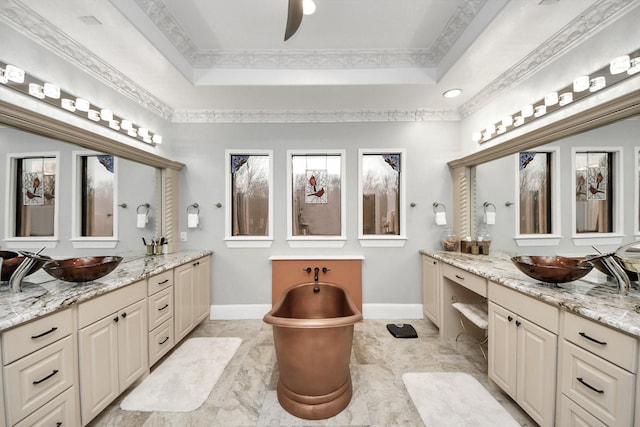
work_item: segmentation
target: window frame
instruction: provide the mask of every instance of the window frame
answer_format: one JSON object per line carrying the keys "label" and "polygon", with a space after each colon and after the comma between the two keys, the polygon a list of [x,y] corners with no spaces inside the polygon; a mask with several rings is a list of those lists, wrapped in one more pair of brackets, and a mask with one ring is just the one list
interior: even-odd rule
{"label": "window frame", "polygon": [[42,157],[51,157],[55,158],[55,186],[59,189],[60,177],[60,152],[55,151],[51,152],[25,153],[8,153],[6,156],[6,166],[5,209],[5,230],[4,241],[8,249],[30,249],[43,247],[46,248],[56,248],[59,242],[59,199],[56,194],[54,201],[54,231],[53,236],[19,237],[14,235],[15,225],[15,202],[17,195],[17,179],[16,175],[17,161],[27,158]]}
{"label": "window frame", "polygon": [[81,157],[86,156],[109,155],[109,154],[93,151],[72,151],[72,194],[71,243],[74,248],[116,248],[119,241],[118,234],[119,228],[118,211],[118,158],[113,156],[114,165],[113,212],[113,232],[112,236],[97,237],[97,236],[81,236],[82,195],[81,164]]}
{"label": "window frame", "polygon": [[635,192],[634,201],[634,235],[636,239],[640,236],[640,147],[636,146],[634,149],[634,188]]}
{"label": "window frame", "polygon": [[[612,245],[619,246],[625,237],[623,233],[624,219],[624,201],[622,195],[624,194],[623,177],[624,173],[623,160],[623,147],[619,146],[577,146],[571,148],[571,237],[575,246]],[[605,233],[576,233],[576,218],[577,210],[575,194],[576,182],[576,154],[584,152],[604,152],[612,154],[612,165],[611,169],[614,173],[613,186],[613,232]]]}
{"label": "window frame", "polygon": [[551,153],[551,165],[550,169],[551,175],[551,195],[550,199],[551,203],[551,214],[552,228],[551,233],[545,234],[530,234],[520,233],[520,169],[519,152],[514,155],[515,163],[515,183],[516,195],[514,204],[515,206],[515,219],[514,223],[515,231],[515,235],[514,239],[518,247],[537,246],[559,246],[562,237],[561,230],[561,214],[562,210],[561,201],[561,182],[562,180],[560,167],[561,161],[561,151],[559,146],[550,146],[543,149],[538,149],[526,150],[527,152],[546,153]]}
{"label": "window frame", "polygon": [[[225,150],[225,239],[224,237],[225,245],[229,248],[267,248],[271,247],[273,240],[273,172],[273,150],[251,149],[246,150],[234,149]],[[231,155],[268,156],[269,167],[268,178],[269,199],[268,200],[268,234],[265,236],[236,236],[232,235],[232,202]]]}
{"label": "window frame", "polygon": [[[347,191],[346,180],[346,150],[342,149],[327,149],[323,150],[287,150],[287,242],[290,247],[301,248],[342,248],[346,242],[347,238],[346,227],[346,195]],[[340,235],[332,236],[313,235],[305,236],[293,236],[293,221],[292,217],[293,213],[293,170],[292,161],[294,156],[304,156],[319,156],[323,155],[330,156],[340,156],[340,183],[341,199],[340,216],[341,220]]]}
{"label": "window frame", "polygon": [[[393,149],[389,148],[376,149],[372,148],[362,148],[358,150],[358,239],[362,247],[403,247],[407,241],[406,202],[406,149],[402,148]],[[363,160],[365,155],[377,155],[393,154],[400,154],[400,171],[399,176],[400,180],[399,203],[399,220],[400,234],[396,235],[384,235],[364,234],[364,229],[363,216],[364,212],[363,195]]]}

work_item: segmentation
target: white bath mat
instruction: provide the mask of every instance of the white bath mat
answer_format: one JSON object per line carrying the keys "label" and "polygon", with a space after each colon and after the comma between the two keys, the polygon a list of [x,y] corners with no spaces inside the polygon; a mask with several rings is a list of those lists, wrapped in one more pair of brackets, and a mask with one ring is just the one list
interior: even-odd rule
{"label": "white bath mat", "polygon": [[462,427],[468,426],[473,427],[517,427],[521,426],[513,418],[474,377],[465,373],[443,372],[435,372],[433,373],[404,373],[402,378],[411,398],[421,417],[426,427],[447,427],[451,426]]}
{"label": "white bath mat", "polygon": [[209,395],[215,384],[242,342],[241,338],[229,337],[220,338],[199,337],[189,339],[182,344],[146,378],[122,400],[120,407],[124,410],[135,411],[186,412],[193,411],[202,405]]}

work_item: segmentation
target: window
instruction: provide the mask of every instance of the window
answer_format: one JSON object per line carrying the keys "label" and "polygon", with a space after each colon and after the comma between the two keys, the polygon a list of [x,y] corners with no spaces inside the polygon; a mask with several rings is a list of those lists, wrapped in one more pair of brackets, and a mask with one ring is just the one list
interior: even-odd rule
{"label": "window", "polygon": [[297,152],[289,151],[288,156],[288,176],[289,180],[288,191],[288,238],[290,246],[319,246],[342,247],[346,238],[345,213],[343,207],[345,203],[345,189],[342,180],[344,173],[343,151],[331,151]]}
{"label": "window", "polygon": [[[589,148],[591,149],[574,149],[573,158],[573,187],[575,191],[573,208],[574,239],[598,238],[604,235],[614,235],[618,230],[619,224],[622,224],[620,200],[617,193],[621,190],[621,182],[619,178],[622,174],[618,167],[618,158],[621,148],[614,152],[610,149],[602,150]],[[595,244],[590,242],[582,244]]]}
{"label": "window", "polygon": [[271,245],[273,224],[272,217],[272,151],[252,151],[238,152],[226,151],[226,186],[227,190],[226,231],[226,242],[228,247],[267,247]]}
{"label": "window", "polygon": [[16,154],[8,154],[7,183],[7,193],[11,201],[7,206],[6,224],[5,228],[6,234],[5,238],[9,247],[22,248],[30,248],[38,246],[55,247],[57,240],[57,206],[56,191],[58,171],[58,155],[45,153],[37,156]]}
{"label": "window", "polygon": [[403,246],[406,239],[406,227],[404,207],[404,150],[378,150],[360,149],[359,154],[359,238],[362,246]]}
{"label": "window", "polygon": [[88,247],[111,248],[117,246],[117,211],[116,207],[117,195],[117,159],[111,155],[82,152],[73,152],[74,163],[73,172],[74,191],[73,196],[74,203],[72,223],[72,242],[74,247]]}

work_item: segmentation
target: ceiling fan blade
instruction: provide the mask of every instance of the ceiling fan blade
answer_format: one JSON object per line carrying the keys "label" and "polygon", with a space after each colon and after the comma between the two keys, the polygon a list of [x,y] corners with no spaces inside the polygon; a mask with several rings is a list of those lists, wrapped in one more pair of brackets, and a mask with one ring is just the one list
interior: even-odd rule
{"label": "ceiling fan blade", "polygon": [[285,33],[284,41],[286,41],[295,34],[299,27],[301,23],[303,15],[303,0],[289,0],[288,9],[288,15]]}

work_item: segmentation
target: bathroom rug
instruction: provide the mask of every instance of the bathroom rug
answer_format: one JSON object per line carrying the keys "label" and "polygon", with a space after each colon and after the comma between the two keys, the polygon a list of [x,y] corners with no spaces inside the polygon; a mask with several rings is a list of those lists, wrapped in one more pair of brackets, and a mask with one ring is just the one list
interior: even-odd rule
{"label": "bathroom rug", "polygon": [[242,342],[241,338],[231,337],[197,337],[186,340],[147,377],[124,398],[120,405],[121,409],[130,411],[155,412],[190,412],[200,407],[205,401],[230,360],[236,352]]}
{"label": "bathroom rug", "polygon": [[443,427],[448,426],[467,427],[519,427],[520,425],[494,397],[473,377],[467,373],[447,372],[434,372],[430,373],[404,373],[402,378],[408,392],[426,427]]}

